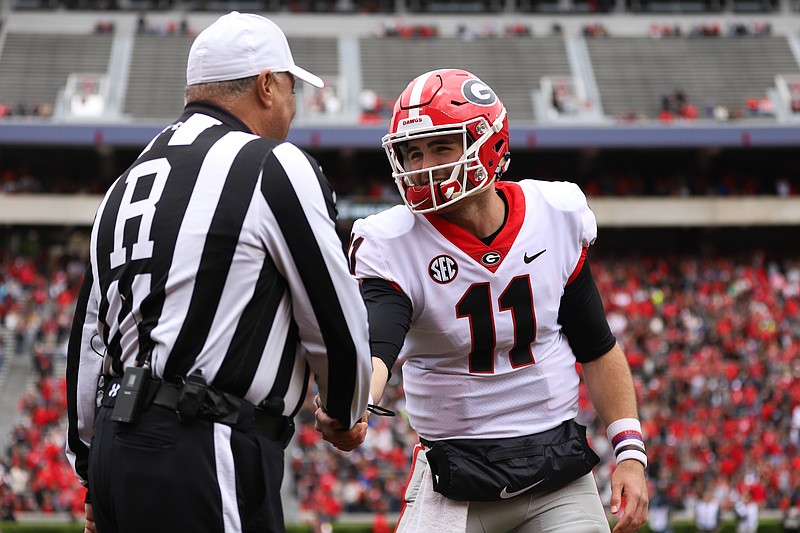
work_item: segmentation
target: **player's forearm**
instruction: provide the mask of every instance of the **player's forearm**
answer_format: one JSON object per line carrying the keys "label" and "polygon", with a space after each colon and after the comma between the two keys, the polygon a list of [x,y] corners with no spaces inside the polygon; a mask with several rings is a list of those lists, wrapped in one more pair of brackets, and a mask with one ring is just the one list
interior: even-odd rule
{"label": "player's forearm", "polygon": [[[629,479],[622,485],[634,487],[622,491],[633,490],[628,496],[630,504],[636,498],[630,499],[637,494],[644,494],[644,512],[646,516],[646,487],[642,467],[646,468],[648,464],[644,439],[638,416],[635,389],[630,369],[622,349],[617,343],[611,350],[599,358],[583,365],[584,375],[591,399],[599,416],[606,427],[606,434],[613,447],[616,464],[628,463],[624,469],[618,469],[614,474],[620,479]],[[611,501],[612,513],[616,513],[619,506],[619,494],[613,492]],[[642,463],[639,467],[631,466],[631,462]]]}
{"label": "player's forearm", "polygon": [[607,425],[622,418],[638,418],[637,403],[632,376],[626,357],[618,343],[611,350],[602,356],[582,366],[585,381],[593,404],[602,421]]}
{"label": "player's forearm", "polygon": [[383,360],[377,357],[373,356],[372,359],[373,370],[371,379],[370,392],[373,404],[377,405],[381,402],[388,380],[389,374],[389,370]]}

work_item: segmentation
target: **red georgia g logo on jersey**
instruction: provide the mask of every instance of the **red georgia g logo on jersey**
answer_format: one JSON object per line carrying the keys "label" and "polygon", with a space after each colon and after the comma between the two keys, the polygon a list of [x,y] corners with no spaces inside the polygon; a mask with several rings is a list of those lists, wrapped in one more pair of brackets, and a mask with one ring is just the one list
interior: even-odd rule
{"label": "red georgia g logo on jersey", "polygon": [[458,267],[456,261],[451,257],[447,255],[441,255],[434,258],[429,265],[429,275],[436,283],[445,284],[451,282],[456,278],[458,271]]}

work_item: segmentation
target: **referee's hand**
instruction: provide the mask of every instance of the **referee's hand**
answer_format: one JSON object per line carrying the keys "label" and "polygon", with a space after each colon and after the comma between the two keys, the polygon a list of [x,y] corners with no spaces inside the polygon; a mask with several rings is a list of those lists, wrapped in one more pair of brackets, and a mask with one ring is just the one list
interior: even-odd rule
{"label": "referee's hand", "polygon": [[325,441],[329,442],[336,448],[342,451],[349,452],[355,449],[363,443],[366,437],[368,427],[366,415],[349,430],[343,428],[341,422],[330,417],[322,405],[319,396],[316,396],[315,401],[317,408],[315,412],[315,428],[322,436]]}
{"label": "referee's hand", "polygon": [[87,503],[85,506],[85,524],[84,533],[97,533],[93,510],[92,504]]}

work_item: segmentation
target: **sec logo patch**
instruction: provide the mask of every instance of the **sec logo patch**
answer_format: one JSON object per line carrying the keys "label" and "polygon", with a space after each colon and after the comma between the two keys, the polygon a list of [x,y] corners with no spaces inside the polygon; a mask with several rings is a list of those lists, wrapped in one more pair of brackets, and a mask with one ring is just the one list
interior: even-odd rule
{"label": "sec logo patch", "polygon": [[447,255],[441,255],[434,258],[429,265],[429,276],[436,282],[442,284],[448,283],[455,279],[458,273],[458,266],[455,260],[451,257]]}

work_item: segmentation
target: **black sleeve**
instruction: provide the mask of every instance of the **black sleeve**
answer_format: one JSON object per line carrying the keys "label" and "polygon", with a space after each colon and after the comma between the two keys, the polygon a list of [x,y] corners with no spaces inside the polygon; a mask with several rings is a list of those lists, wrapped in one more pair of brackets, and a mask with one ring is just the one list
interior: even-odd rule
{"label": "black sleeve", "polygon": [[412,304],[407,295],[386,280],[377,278],[362,279],[360,284],[361,292],[367,308],[369,321],[370,343],[372,356],[380,358],[384,363],[389,371],[389,376],[401,349],[410,326],[412,315]]}
{"label": "black sleeve", "polygon": [[595,360],[609,351],[614,347],[616,340],[609,327],[601,298],[591,272],[588,259],[586,259],[579,273],[572,282],[567,285],[560,302],[558,319],[579,363],[585,363]]}

